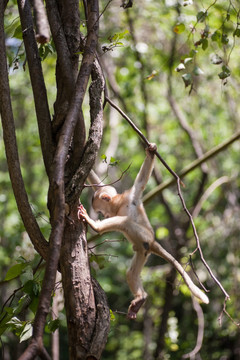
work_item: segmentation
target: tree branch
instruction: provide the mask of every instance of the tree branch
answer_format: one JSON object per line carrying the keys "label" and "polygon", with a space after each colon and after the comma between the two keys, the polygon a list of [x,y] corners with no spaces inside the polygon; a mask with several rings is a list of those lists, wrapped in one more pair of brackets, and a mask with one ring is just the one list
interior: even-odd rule
{"label": "tree branch", "polygon": [[33,22],[30,5],[28,0],[18,0],[18,4],[23,36],[24,43],[26,51],[30,75],[34,98],[36,113],[37,118],[43,157],[47,174],[50,176],[51,166],[53,158],[53,144],[52,135],[51,120],[48,103],[47,94],[42,71],[41,62],[39,55],[33,27]]}
{"label": "tree branch", "polygon": [[[147,146],[151,145],[150,144],[150,142],[148,140],[127,115],[115,104],[107,97],[106,96],[105,100],[122,115],[127,121]],[[155,154],[159,159],[162,163],[173,176],[176,180],[177,179],[179,178],[177,174],[172,170],[166,162],[156,150]]]}
{"label": "tree branch", "polygon": [[198,216],[198,215],[201,210],[203,204],[217,187],[221,186],[221,185],[230,181],[230,178],[226,176],[223,176],[219,178],[212,183],[203,194],[200,199],[198,203],[196,205],[192,213],[193,218]]}
{"label": "tree branch", "polygon": [[[52,229],[50,239],[49,253],[46,265],[46,269],[43,281],[38,307],[33,326],[33,336],[32,343],[36,343],[41,348],[43,334],[46,317],[49,311],[52,291],[55,284],[55,280],[59,259],[65,224],[65,194],[64,173],[68,150],[81,107],[87,86],[95,54],[98,37],[98,22],[95,21],[98,17],[98,0],[89,0],[88,5],[88,15],[89,20],[88,27],[88,35],[82,62],[80,69],[76,87],[67,117],[61,131],[58,143],[53,162],[53,168],[49,194],[51,194],[50,203],[50,208]],[[21,360],[25,359],[24,357],[31,350],[28,346]]]}
{"label": "tree branch", "polygon": [[39,43],[43,44],[49,41],[50,39],[50,31],[48,21],[46,14],[45,8],[42,0],[33,0],[34,13],[36,24],[36,38]]}
{"label": "tree branch", "polygon": [[46,0],[46,7],[51,31],[56,49],[58,61],[61,69],[62,74],[66,88],[66,91],[69,95],[69,100],[74,88],[75,80],[73,74],[72,68],[71,55],[67,43],[62,23],[57,6],[57,2],[54,0]]}
{"label": "tree branch", "polygon": [[[201,146],[195,133],[189,125],[184,115],[173,96],[170,91],[171,91],[171,86],[169,86],[169,93],[167,98],[171,107],[172,110],[179,122],[179,123],[188,136],[192,144],[193,149],[197,157],[198,158],[199,158],[203,155],[203,151]],[[203,172],[206,173],[208,172],[207,164],[203,163],[202,162],[201,167]]]}
{"label": "tree branch", "polygon": [[25,228],[37,252],[45,259],[47,258],[48,248],[48,244],[41,232],[32,211],[24,185],[20,166],[15,131],[15,127],[11,103],[6,56],[5,41],[3,18],[4,11],[3,10],[3,2],[0,2],[0,80],[0,107],[3,130],[3,136],[9,172],[14,194],[20,215],[21,215]]}
{"label": "tree branch", "polygon": [[92,71],[92,77],[93,81],[89,89],[90,99],[90,107],[91,125],[89,131],[89,135],[88,140],[85,147],[83,157],[80,166],[71,180],[66,189],[66,197],[68,203],[72,203],[78,196],[82,188],[83,184],[87,177],[95,161],[97,153],[99,149],[101,141],[103,128],[103,119],[102,94],[104,87],[104,80],[101,69],[99,63],[95,60]]}
{"label": "tree branch", "polygon": [[[201,157],[200,158],[195,160],[179,172],[179,176],[182,178],[208,160],[228,148],[231,144],[240,139],[240,131],[238,131],[228,139],[224,141],[220,144],[213,148],[207,152]],[[161,184],[144,196],[143,200],[145,204],[146,204],[153,199],[152,198],[156,196],[157,194],[170,186],[175,183],[175,179],[169,179]]]}
{"label": "tree branch", "polygon": [[[194,252],[190,255],[190,257],[197,251],[199,251],[200,257],[202,262],[208,271],[210,275],[217,285],[218,285],[225,296],[225,300],[230,298],[230,297],[212,271],[210,267],[207,263],[203,255],[203,253],[201,247],[200,242],[194,222],[191,214],[187,208],[182,194],[181,191],[181,180],[179,176],[171,169],[165,161],[159,154],[156,150],[155,154],[172,175],[174,176],[177,181],[177,185],[178,195],[182,204],[182,206],[187,215],[192,226],[193,231],[196,241],[197,247]],[[150,143],[142,133],[136,126],[128,116],[116,105],[108,98],[106,98],[106,102],[107,100],[111,105],[112,106],[121,113],[121,114],[128,122],[137,133],[147,145],[150,145]],[[240,132],[239,130],[238,137],[240,137]],[[235,134],[234,139],[236,136]]]}

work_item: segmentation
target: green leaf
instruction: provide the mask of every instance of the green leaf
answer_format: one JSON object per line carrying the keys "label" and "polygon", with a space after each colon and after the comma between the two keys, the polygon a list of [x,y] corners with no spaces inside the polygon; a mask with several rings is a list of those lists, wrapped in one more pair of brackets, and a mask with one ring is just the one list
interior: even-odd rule
{"label": "green leaf", "polygon": [[101,154],[101,158],[103,162],[107,163],[107,157],[104,153],[102,156]]}
{"label": "green leaf", "polygon": [[106,261],[106,260],[104,256],[96,255],[91,255],[90,258],[90,262],[94,262],[93,261],[97,263],[100,269],[103,269],[105,267]]}
{"label": "green leaf", "polygon": [[199,13],[198,11],[196,18],[197,16],[197,21],[201,23],[205,21],[206,19],[208,14],[207,11],[200,11]]}
{"label": "green leaf", "polygon": [[230,73],[226,72],[227,71],[222,71],[222,72],[218,74],[219,78],[222,80],[223,80],[230,76]]}
{"label": "green leaf", "polygon": [[222,66],[222,70],[230,75],[231,72],[228,66],[224,65]]}
{"label": "green leaf", "polygon": [[226,45],[227,43],[228,45],[229,40],[227,34],[222,34],[221,42]]}
{"label": "green leaf", "polygon": [[22,285],[25,285],[29,280],[33,280],[33,270],[31,266],[29,265],[27,265],[27,266],[24,270],[20,276],[20,278]]}
{"label": "green leaf", "polygon": [[40,284],[34,280],[29,280],[24,284],[23,291],[29,295],[32,298],[39,295],[41,288]]}
{"label": "green leaf", "polygon": [[185,31],[185,25],[182,23],[175,25],[173,29],[174,32],[178,34],[180,34]]}
{"label": "green leaf", "polygon": [[192,84],[192,75],[189,73],[185,73],[187,74],[182,75],[182,78],[184,82],[185,86],[186,87],[187,87]]}
{"label": "green leaf", "polygon": [[24,327],[20,335],[20,343],[29,339],[32,335],[33,328],[31,323],[29,322],[27,322]]}
{"label": "green leaf", "polygon": [[233,36],[235,36],[240,37],[240,28],[238,28],[234,31]]}
{"label": "green leaf", "polygon": [[193,71],[194,75],[198,76],[204,74],[204,72],[197,66],[195,66]]}
{"label": "green leaf", "polygon": [[203,40],[202,38],[202,49],[205,50],[208,48],[208,41],[205,37]]}
{"label": "green leaf", "polygon": [[198,52],[198,50],[194,49],[192,49],[189,54],[190,58],[193,58]]}
{"label": "green leaf", "polygon": [[12,329],[17,329],[22,328],[23,322],[21,321],[16,317],[12,317],[11,320],[10,319],[7,323],[7,325],[11,325]]}
{"label": "green leaf", "polygon": [[31,302],[29,306],[29,309],[34,313],[32,314],[36,314],[37,309],[39,301],[39,297],[34,297]]}
{"label": "green leaf", "polygon": [[192,57],[188,57],[184,59],[184,63],[185,65],[191,62],[192,62],[193,58]]}
{"label": "green leaf", "polygon": [[179,72],[185,69],[185,65],[182,63],[180,63],[175,69],[175,71]]}
{"label": "green leaf", "polygon": [[218,31],[215,31],[211,37],[212,41],[218,42],[221,41],[221,32],[217,30]]}
{"label": "green leaf", "polygon": [[50,332],[54,332],[55,331],[59,328],[60,324],[60,320],[59,319],[55,319],[50,321],[49,320],[48,327],[50,331]]}
{"label": "green leaf", "polygon": [[125,37],[129,32],[130,31],[126,30],[125,31],[117,33],[116,33],[112,36],[109,37],[108,40],[113,43],[116,42],[121,39],[125,38]]}
{"label": "green leaf", "polygon": [[22,40],[22,28],[20,24],[19,26],[17,26],[12,37],[15,38]]}
{"label": "green leaf", "polygon": [[115,316],[110,308],[110,321],[115,321]]}
{"label": "green leaf", "polygon": [[211,57],[211,59],[210,59],[212,64],[217,65],[221,64],[223,61],[221,57],[217,54],[213,54]]}
{"label": "green leaf", "polygon": [[5,277],[4,281],[8,281],[13,279],[17,277],[21,274],[24,269],[25,268],[26,268],[28,264],[26,263],[19,263],[21,264],[17,264],[11,267],[8,271]]}
{"label": "green leaf", "polygon": [[26,294],[24,295],[19,299],[17,307],[14,310],[14,314],[16,315],[18,314],[29,304],[30,300],[29,296]]}
{"label": "green leaf", "polygon": [[109,165],[112,166],[116,166],[119,162],[119,160],[118,160],[113,157],[112,158],[111,156]]}

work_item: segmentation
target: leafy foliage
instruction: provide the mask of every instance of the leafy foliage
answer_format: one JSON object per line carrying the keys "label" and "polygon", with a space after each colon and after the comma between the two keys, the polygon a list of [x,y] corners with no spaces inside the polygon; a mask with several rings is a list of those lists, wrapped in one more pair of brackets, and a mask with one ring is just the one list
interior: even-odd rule
{"label": "leafy foliage", "polygon": [[[156,0],[149,2],[139,1],[127,12],[113,1],[101,17],[100,44],[104,53],[102,57],[106,63],[105,71],[110,69],[112,77],[107,78],[111,96],[117,98],[121,106],[152,141],[157,143],[159,151],[173,169],[179,172],[197,157],[190,134],[179,120],[170,99],[171,95],[198,141],[203,153],[235,134],[239,126],[239,40],[240,36],[238,2],[234,1],[203,2],[200,9],[190,1],[178,2],[172,1],[160,2]],[[203,182],[203,167],[193,170],[185,179],[184,197],[191,211],[202,200],[200,209],[195,220],[204,254],[213,269],[231,296],[231,302],[227,302],[227,311],[234,320],[239,321],[239,219],[240,209],[239,154],[240,148],[237,142],[226,150],[207,162],[207,179]],[[89,253],[93,273],[99,280],[108,297],[111,310],[111,330],[103,359],[153,359],[160,339],[159,333],[166,301],[164,297],[171,268],[164,262],[152,256],[142,274],[149,298],[137,321],[131,324],[124,318],[131,296],[125,280],[126,271],[130,264],[133,249],[120,235],[110,234],[106,237],[114,242],[104,242],[105,236],[97,240],[99,245]],[[18,214],[10,184],[2,141],[0,145],[0,242],[1,298],[0,333],[7,347],[26,340],[31,336],[32,322],[36,312],[41,285],[43,268],[34,273],[38,261]],[[13,105],[21,164],[27,188],[36,217],[43,233],[48,236],[50,227],[46,202],[47,189],[27,68],[24,63],[25,58],[20,25],[15,2],[9,2],[5,15],[6,37]],[[107,163],[110,182],[120,177],[122,172],[131,163],[131,168],[116,187],[121,191],[131,185],[144,158],[144,153],[135,132],[106,105],[104,137],[99,162]],[[172,186],[163,191],[163,198],[156,196],[146,208],[155,231],[157,240],[172,251],[178,251],[183,263],[188,263],[188,256],[195,248],[195,240],[176,193],[176,188]],[[212,359],[234,359],[234,352],[238,345],[238,329],[228,316],[223,316],[221,328],[217,322],[223,307],[224,298],[195,253],[193,260],[198,275],[210,291],[211,305],[203,307],[205,318],[205,331],[201,355],[202,359],[208,359],[210,353]],[[187,288],[178,279],[175,283],[167,325],[163,355],[167,359],[177,359],[195,347],[197,332],[197,320]],[[39,46],[39,53],[42,59],[52,114],[55,92],[55,48],[53,42]],[[58,319],[48,319],[45,342],[49,343],[48,335],[60,327],[62,338],[67,337],[64,311]],[[155,188],[157,178],[163,181],[171,176],[156,160],[157,177],[149,182],[147,192]],[[208,194],[208,189],[224,175],[228,178]],[[84,190],[81,200],[90,206],[88,190]],[[13,332],[19,339],[8,336]]]}

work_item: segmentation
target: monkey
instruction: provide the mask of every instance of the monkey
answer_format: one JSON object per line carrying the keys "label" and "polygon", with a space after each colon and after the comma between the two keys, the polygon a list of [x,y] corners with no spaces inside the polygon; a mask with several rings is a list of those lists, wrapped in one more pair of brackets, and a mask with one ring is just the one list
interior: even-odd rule
{"label": "monkey", "polygon": [[150,143],[146,150],[146,156],[132,187],[119,195],[113,186],[105,186],[99,179],[93,170],[90,173],[88,179],[95,192],[93,196],[92,207],[97,213],[101,213],[105,218],[101,221],[95,221],[91,219],[82,205],[79,206],[78,214],[79,218],[87,222],[94,231],[101,234],[112,231],[116,231],[122,233],[133,245],[134,254],[131,265],[127,273],[127,282],[134,297],[130,304],[127,315],[129,319],[135,319],[139,310],[146,300],[147,296],[142,284],[140,276],[141,271],[148,258],[151,253],[155,254],[161,257],[171,264],[181,275],[193,295],[199,299],[204,303],[208,304],[209,300],[205,293],[198,288],[193,282],[180,263],[157,242],[154,237],[154,232],[146,213],[142,201],[142,195],[153,169],[154,163],[154,155],[157,149],[156,144]]}

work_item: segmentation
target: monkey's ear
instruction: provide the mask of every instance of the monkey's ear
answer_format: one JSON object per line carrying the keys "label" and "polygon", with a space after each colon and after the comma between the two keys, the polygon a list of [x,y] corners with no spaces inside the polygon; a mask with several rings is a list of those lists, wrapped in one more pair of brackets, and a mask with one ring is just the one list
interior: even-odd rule
{"label": "monkey's ear", "polygon": [[111,196],[106,193],[102,193],[100,197],[102,200],[109,202],[112,198]]}

